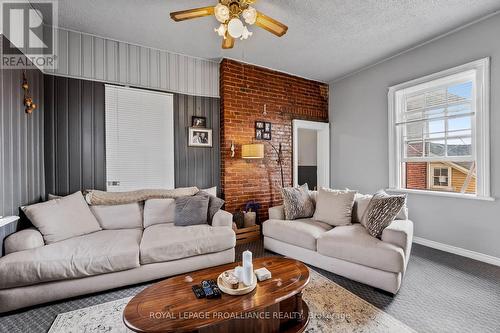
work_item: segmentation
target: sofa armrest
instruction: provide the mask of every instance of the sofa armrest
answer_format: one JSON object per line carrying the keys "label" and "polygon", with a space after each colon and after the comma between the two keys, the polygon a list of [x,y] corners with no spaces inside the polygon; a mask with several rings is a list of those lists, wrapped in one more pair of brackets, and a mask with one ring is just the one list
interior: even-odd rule
{"label": "sofa armrest", "polygon": [[42,235],[37,229],[33,228],[29,228],[17,232],[12,234],[6,238],[4,243],[5,249],[5,254],[27,250],[37,248],[45,245]]}
{"label": "sofa armrest", "polygon": [[223,210],[219,210],[214,216],[212,222],[212,226],[217,227],[227,227],[232,228],[233,219],[233,215],[232,214],[228,212]]}
{"label": "sofa armrest", "polygon": [[285,220],[284,206],[282,204],[281,206],[277,206],[269,208],[268,212],[269,214],[269,219],[278,220]]}
{"label": "sofa armrest", "polygon": [[384,229],[381,238],[382,241],[393,244],[403,249],[405,256],[407,262],[410,254],[413,237],[413,222],[410,220],[394,220],[388,227]]}

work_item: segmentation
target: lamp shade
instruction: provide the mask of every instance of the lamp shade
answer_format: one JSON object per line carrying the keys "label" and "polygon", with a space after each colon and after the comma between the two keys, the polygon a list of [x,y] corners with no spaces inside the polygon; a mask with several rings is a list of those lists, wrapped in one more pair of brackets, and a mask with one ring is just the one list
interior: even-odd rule
{"label": "lamp shade", "polygon": [[244,144],[246,145],[242,145],[242,158],[245,159],[260,159],[264,158],[264,145],[262,144]]}

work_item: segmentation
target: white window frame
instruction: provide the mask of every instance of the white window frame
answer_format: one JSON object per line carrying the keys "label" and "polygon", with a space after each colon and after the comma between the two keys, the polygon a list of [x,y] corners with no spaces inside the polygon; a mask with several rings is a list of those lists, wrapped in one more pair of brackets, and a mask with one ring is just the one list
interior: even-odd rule
{"label": "white window frame", "polygon": [[[389,148],[389,186],[388,190],[393,191],[456,197],[485,200],[494,200],[490,195],[490,135],[489,131],[490,83],[490,59],[488,57],[400,84],[390,87],[388,94],[388,126]],[[463,80],[469,78],[473,78],[473,88],[476,99],[472,101],[472,107],[474,112],[472,128],[472,153],[476,163],[476,174],[477,194],[471,194],[408,189],[404,188],[401,164],[402,156],[402,127],[396,125],[400,118],[400,114],[403,109],[404,97],[409,94],[429,89],[436,86],[448,84],[450,82]]]}

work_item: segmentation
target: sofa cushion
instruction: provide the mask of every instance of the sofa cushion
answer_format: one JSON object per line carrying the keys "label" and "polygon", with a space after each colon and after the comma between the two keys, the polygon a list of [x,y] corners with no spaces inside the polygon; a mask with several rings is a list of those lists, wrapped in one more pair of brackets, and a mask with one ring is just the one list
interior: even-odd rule
{"label": "sofa cushion", "polygon": [[316,242],[318,237],[319,237],[327,231],[332,229],[332,226],[326,223],[309,219],[300,219],[292,221],[282,220],[269,220],[263,223],[263,232],[264,236],[315,251],[317,247]]}
{"label": "sofa cushion", "polygon": [[90,206],[90,208],[102,228],[107,230],[120,229],[128,229],[143,228],[143,223],[142,219],[143,213],[143,209],[142,204],[137,202],[138,203],[132,203],[120,205],[108,205]]}
{"label": "sofa cushion", "polygon": [[337,227],[325,233],[318,238],[317,245],[318,252],[323,255],[340,259],[370,267],[386,271],[398,273],[404,271],[405,263],[404,253],[403,249],[393,244],[385,242],[371,236],[365,228],[360,224],[352,224],[354,225]]}
{"label": "sofa cushion", "polygon": [[145,201],[144,210],[144,228],[157,224],[168,223],[173,223],[175,219],[175,199],[171,199],[150,199]]}
{"label": "sofa cushion", "polygon": [[316,200],[316,209],[313,217],[315,220],[324,222],[334,226],[350,225],[352,221],[352,210],[356,193],[355,191],[345,190],[333,190],[325,188],[320,188]]}
{"label": "sofa cushion", "polygon": [[139,267],[139,246],[143,230],[129,229],[127,230],[105,230],[29,250],[12,253],[0,258],[0,289],[31,285],[44,282],[79,278],[130,269]]}
{"label": "sofa cushion", "polygon": [[50,244],[55,242],[101,230],[100,225],[90,210],[80,191],[68,196],[24,207],[23,211],[33,224],[42,234],[46,244]]}
{"label": "sofa cushion", "polygon": [[205,254],[218,252],[233,248],[236,242],[235,232],[230,228],[214,227],[207,225],[199,225],[183,227],[175,226],[171,224],[159,224],[145,228],[140,247],[140,256],[141,264],[146,264],[169,261]]}

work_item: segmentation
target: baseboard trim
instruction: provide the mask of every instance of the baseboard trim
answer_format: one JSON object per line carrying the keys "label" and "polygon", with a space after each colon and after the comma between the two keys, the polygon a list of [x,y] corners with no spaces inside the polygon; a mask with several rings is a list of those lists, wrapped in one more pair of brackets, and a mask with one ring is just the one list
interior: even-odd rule
{"label": "baseboard trim", "polygon": [[500,258],[469,250],[449,245],[426,239],[419,237],[414,237],[413,240],[414,243],[418,244],[443,251],[466,257],[483,262],[497,266],[500,266]]}

